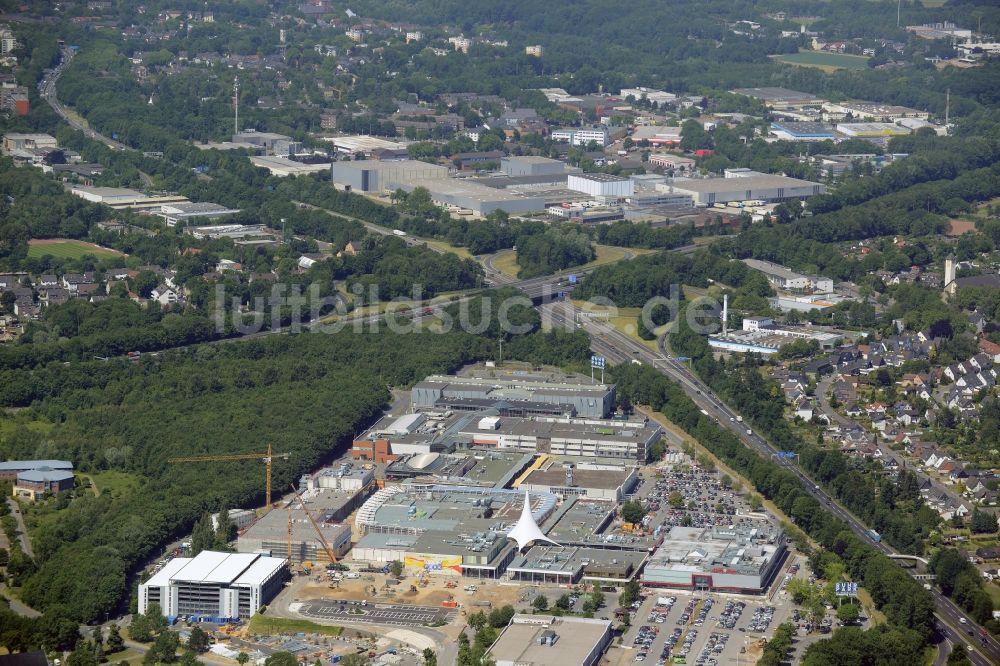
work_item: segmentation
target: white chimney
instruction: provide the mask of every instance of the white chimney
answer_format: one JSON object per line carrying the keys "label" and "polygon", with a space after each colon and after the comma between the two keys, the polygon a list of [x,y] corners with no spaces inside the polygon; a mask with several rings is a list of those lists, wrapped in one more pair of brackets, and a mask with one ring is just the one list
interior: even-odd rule
{"label": "white chimney", "polygon": [[724,298],[722,314],[722,334],[724,338],[727,335],[728,331],[728,294],[724,294]]}

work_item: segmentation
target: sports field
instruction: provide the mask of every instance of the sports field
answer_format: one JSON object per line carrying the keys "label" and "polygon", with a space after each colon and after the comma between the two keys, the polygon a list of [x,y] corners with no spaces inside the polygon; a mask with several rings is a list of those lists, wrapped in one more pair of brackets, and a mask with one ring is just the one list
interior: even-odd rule
{"label": "sports field", "polygon": [[801,50],[796,54],[789,54],[770,56],[775,60],[782,63],[817,68],[827,71],[832,71],[840,69],[866,69],[869,57],[805,50]]}
{"label": "sports field", "polygon": [[46,255],[64,259],[78,259],[88,254],[99,258],[118,256],[125,256],[123,253],[88,242],[70,239],[34,239],[29,241],[28,258],[40,258]]}

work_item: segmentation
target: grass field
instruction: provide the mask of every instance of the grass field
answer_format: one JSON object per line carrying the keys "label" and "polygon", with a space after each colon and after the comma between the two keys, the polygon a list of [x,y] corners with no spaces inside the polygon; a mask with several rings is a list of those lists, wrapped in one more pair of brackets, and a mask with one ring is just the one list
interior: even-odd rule
{"label": "grass field", "polygon": [[321,625],[307,620],[265,617],[256,613],[251,619],[249,625],[249,634],[270,635],[299,632],[323,634],[330,636],[339,636],[343,631],[343,627]]}
{"label": "grass field", "polygon": [[869,57],[804,50],[801,50],[796,54],[788,54],[771,56],[775,61],[787,64],[817,68],[827,72],[842,69],[866,69]]}
{"label": "grass field", "polygon": [[115,471],[106,471],[101,473],[91,474],[90,477],[97,489],[98,493],[103,493],[107,492],[113,496],[118,496],[127,495],[139,489],[139,480],[134,476],[123,472]]}
{"label": "grass field", "polygon": [[28,257],[36,259],[46,255],[50,255],[57,258],[75,260],[87,255],[92,255],[98,258],[124,256],[120,252],[82,241],[67,239],[37,239],[29,241]]}

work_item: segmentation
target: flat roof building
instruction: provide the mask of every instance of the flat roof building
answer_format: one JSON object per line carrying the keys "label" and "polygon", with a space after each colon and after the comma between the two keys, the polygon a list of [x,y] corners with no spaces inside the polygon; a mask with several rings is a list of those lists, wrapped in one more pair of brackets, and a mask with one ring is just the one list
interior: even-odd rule
{"label": "flat roof building", "polygon": [[613,197],[622,198],[631,196],[634,192],[634,182],[630,179],[622,176],[600,173],[581,173],[577,174],[569,174],[566,187],[571,190],[582,192],[593,197]]}
{"label": "flat roof building", "polygon": [[420,161],[407,159],[390,161],[372,160],[341,161],[332,163],[331,178],[335,187],[348,191],[381,193],[394,190],[413,180],[424,179],[446,179],[449,168]]}
{"label": "flat roof building", "polygon": [[829,116],[845,117],[849,114],[855,121],[894,122],[906,118],[928,120],[930,116],[929,112],[902,106],[861,101],[849,101],[851,102],[827,103],[823,104],[823,112]]}
{"label": "flat roof building", "polygon": [[607,127],[587,127],[556,129],[551,132],[550,136],[553,141],[563,141],[568,142],[573,146],[585,146],[592,141],[602,148],[606,147],[610,142],[610,136]]}
{"label": "flat roof building", "polygon": [[294,161],[284,157],[274,156],[251,156],[250,159],[254,166],[267,169],[273,175],[280,177],[318,173],[328,171],[331,167],[331,162],[321,163],[306,163]]}
{"label": "flat roof building", "polygon": [[[292,563],[301,563],[305,561],[328,563],[330,559],[308,517],[298,501],[292,500],[285,510],[272,510],[254,522],[241,533],[237,540],[237,551],[241,553],[267,552],[274,556],[288,559]],[[300,493],[324,537],[338,559],[343,557],[351,548],[351,526],[344,522],[355,508],[361,505],[365,497],[362,491],[341,491],[329,489],[312,489]],[[288,554],[288,522],[290,518],[292,551]]]}
{"label": "flat roof building", "polygon": [[823,99],[812,94],[778,87],[754,87],[735,89],[730,92],[759,100],[769,107],[779,109],[784,109],[805,106],[818,106],[824,103]]}
{"label": "flat roof building", "polygon": [[592,548],[573,546],[559,546],[535,545],[523,555],[517,555],[507,568],[508,576],[513,580],[529,584],[573,585],[581,581],[605,584],[621,585],[633,579],[648,557],[648,552],[607,548]]}
{"label": "flat roof building", "polygon": [[781,265],[766,261],[754,259],[744,259],[743,261],[747,266],[764,274],[766,278],[775,288],[798,292],[821,293],[833,292],[834,284],[831,278],[801,274],[791,270]]}
{"label": "flat roof building", "polygon": [[245,130],[234,134],[231,142],[242,147],[249,146],[263,149],[268,152],[273,153],[276,144],[280,142],[289,142],[292,138],[286,135],[269,132],[249,130]]}
{"label": "flat roof building", "polygon": [[526,401],[571,407],[566,413],[587,417],[606,418],[615,410],[615,385],[591,384],[582,380],[548,381],[543,378],[521,378],[512,376],[494,377],[479,377],[432,375],[415,385],[411,393],[411,405],[414,409],[433,408],[441,398],[463,398],[484,399],[495,402],[515,403],[519,401]]}
{"label": "flat roof building", "polygon": [[489,187],[468,179],[436,178],[432,179],[415,179],[399,184],[408,193],[419,187],[427,188],[433,202],[438,205],[455,207],[470,211],[476,215],[485,216],[497,210],[501,210],[511,214],[541,212],[546,208],[543,198],[527,193],[522,193],[514,189],[500,189]]}
{"label": "flat roof building", "polygon": [[780,139],[799,141],[815,141],[832,140],[836,137],[832,126],[817,122],[776,121],[771,123],[771,133]]}
{"label": "flat roof building", "polygon": [[275,232],[262,224],[254,225],[232,224],[221,224],[217,225],[197,226],[187,226],[183,231],[197,238],[220,238],[241,239],[259,237],[267,237],[274,238]]}
{"label": "flat roof building", "polygon": [[780,528],[767,521],[756,521],[752,524],[733,527],[710,527],[706,528],[672,527],[645,566],[641,582],[648,586],[748,594],[763,594],[778,572],[787,552],[784,533]]}
{"label": "flat roof building", "polygon": [[36,133],[8,133],[3,135],[3,149],[6,154],[16,150],[55,149],[58,147],[57,139],[48,134]]}
{"label": "flat roof building", "polygon": [[576,169],[561,161],[539,156],[511,156],[500,159],[500,170],[508,176],[525,176],[554,175],[565,174]]}
{"label": "flat roof building", "polygon": [[551,493],[563,498],[574,496],[617,502],[623,501],[624,497],[632,492],[638,483],[637,469],[633,467],[582,462],[558,462],[554,459],[550,459],[543,465],[530,471],[527,476],[522,478],[516,487],[533,491]]}
{"label": "flat roof building", "polygon": [[[460,430],[460,434],[477,446],[534,453],[591,458],[595,457],[643,462],[647,460],[652,446],[662,435],[662,427],[647,420],[628,422],[606,419],[538,416],[530,418],[504,417],[485,417],[469,422]],[[574,492],[567,490],[561,494],[580,494],[580,490]],[[606,492],[610,489],[601,490],[594,488],[595,493]],[[585,476],[592,480],[592,475]]]}
{"label": "flat roof building", "polygon": [[287,560],[251,553],[227,553],[204,551],[193,558],[173,558],[146,582],[139,585],[138,613],[145,614],[152,604],[158,604],[165,617],[174,618],[183,615],[200,615],[225,621],[231,619],[248,619],[271,600],[282,587],[288,575]]}
{"label": "flat roof building", "polygon": [[380,150],[397,151],[406,152],[407,144],[377,137],[364,135],[356,135],[352,136],[324,137],[322,139],[333,144],[338,153],[355,156],[362,153],[366,158],[372,156],[373,152]]}
{"label": "flat roof building", "polygon": [[[430,573],[488,578],[500,577],[516,553],[517,545],[507,538],[507,532],[516,524],[524,503],[524,495],[520,491],[481,487],[415,483],[401,486],[388,486],[372,495],[356,513],[355,528],[362,536],[351,553],[355,560],[378,564],[399,560],[410,573]],[[546,493],[532,493],[531,515],[538,524],[548,519],[556,509],[556,497]]]}
{"label": "flat roof building", "polygon": [[515,614],[508,625],[487,652],[498,666],[567,666],[596,666],[613,639],[610,620],[586,618]]}
{"label": "flat roof building", "polygon": [[658,187],[672,193],[690,194],[696,206],[710,206],[714,204],[735,201],[781,201],[791,199],[802,199],[825,192],[827,188],[823,184],[775,175],[756,175],[736,178],[676,179],[671,183]]}
{"label": "flat roof building", "polygon": [[860,123],[839,123],[836,127],[837,132],[847,137],[856,138],[881,138],[897,136],[905,136],[912,133],[910,129],[906,127],[892,123],[884,122],[864,122]]}
{"label": "flat roof building", "polygon": [[186,203],[174,203],[162,205],[160,211],[153,214],[164,219],[167,225],[172,227],[179,223],[186,223],[191,220],[196,219],[212,220],[227,215],[239,213],[241,209],[231,209],[218,204],[207,202],[188,202]]}
{"label": "flat roof building", "polygon": [[179,195],[147,195],[135,190],[123,188],[75,186],[71,190],[72,194],[91,202],[104,204],[114,209],[132,209],[159,210],[164,205],[183,203],[189,203],[189,198]]}

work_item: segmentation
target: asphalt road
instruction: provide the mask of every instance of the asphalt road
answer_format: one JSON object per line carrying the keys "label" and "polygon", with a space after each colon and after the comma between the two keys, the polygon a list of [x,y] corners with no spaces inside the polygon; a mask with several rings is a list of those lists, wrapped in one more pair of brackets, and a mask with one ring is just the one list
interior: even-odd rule
{"label": "asphalt road", "polygon": [[75,129],[79,130],[92,139],[100,142],[115,150],[124,150],[128,147],[117,141],[103,135],[93,130],[70,115],[58,99],[56,87],[58,80],[71,62],[75,54],[73,50],[64,46],[61,51],[62,59],[53,72],[46,77],[40,84],[39,91],[40,95],[62,119]]}
{"label": "asphalt road", "polygon": [[[693,401],[722,427],[730,430],[745,444],[766,458],[775,458],[777,451],[763,437],[747,424],[737,421],[738,415],[723,402],[681,362],[674,360],[662,351],[657,353],[631,339],[610,326],[584,316],[579,324],[590,336],[593,350],[614,363],[626,363],[634,360],[651,366],[677,382]],[[971,662],[976,666],[987,666],[1000,663],[1000,642],[988,635],[980,636],[981,629],[959,608],[933,587],[930,592],[935,604],[940,633],[955,644],[966,644],[969,649]],[[829,512],[847,525],[860,538],[887,555],[899,554],[894,549],[883,543],[874,541],[867,535],[867,527],[829,496],[798,467],[782,460],[778,462],[796,476],[808,494],[825,506]],[[569,302],[552,302],[540,307],[544,315],[555,325],[571,328],[575,326],[576,310]]]}

